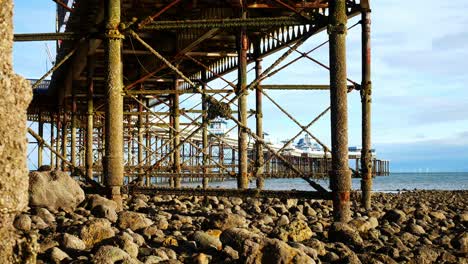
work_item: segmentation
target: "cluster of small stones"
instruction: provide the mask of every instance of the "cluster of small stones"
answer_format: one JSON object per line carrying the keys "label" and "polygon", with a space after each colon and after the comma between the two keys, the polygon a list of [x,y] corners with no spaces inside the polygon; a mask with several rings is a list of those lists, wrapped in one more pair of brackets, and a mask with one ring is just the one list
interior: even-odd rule
{"label": "cluster of small stones", "polygon": [[34,208],[16,218],[15,227],[27,233],[37,232],[39,238],[38,263],[245,263],[468,263],[468,205],[468,191],[447,192],[415,191],[398,194],[375,194],[373,198],[373,209],[367,212],[359,208],[357,204],[353,205],[353,220],[347,224],[333,224],[331,214],[333,210],[329,201],[316,201],[212,197],[184,197],[135,195],[124,199],[124,210],[117,212],[115,203],[98,195],[88,195],[83,203],[73,213],[60,211],[53,214],[45,208]]}

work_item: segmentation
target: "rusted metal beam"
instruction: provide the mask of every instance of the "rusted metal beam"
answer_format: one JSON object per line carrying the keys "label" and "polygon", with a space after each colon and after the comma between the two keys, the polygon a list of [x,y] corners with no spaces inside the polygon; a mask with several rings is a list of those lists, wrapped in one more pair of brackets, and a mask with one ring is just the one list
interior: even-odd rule
{"label": "rusted metal beam", "polygon": [[[188,94],[199,93],[198,91],[194,90],[177,90],[171,89],[173,90],[127,90],[126,89],[125,94],[130,95],[157,95],[176,94]],[[210,89],[205,91],[205,93],[212,94],[228,93],[232,93],[234,89]]]}
{"label": "rusted metal beam", "polygon": [[65,9],[69,11],[69,12],[73,12],[73,9],[67,6],[66,4],[59,0],[51,0],[53,1],[64,8]]}
{"label": "rusted metal beam", "polygon": [[362,12],[362,20],[361,18],[362,28],[361,38],[362,44],[362,81],[360,93],[361,93],[362,117],[362,131],[361,174],[362,205],[365,209],[369,210],[371,206],[372,176],[372,164],[371,141],[371,95],[372,91],[371,74],[371,42],[370,37],[371,27],[370,10],[368,8]]}
{"label": "rusted metal beam", "polygon": [[[270,84],[268,85],[262,85],[262,89],[265,90],[330,90],[330,85],[300,85],[302,84],[296,85],[284,85],[274,84]],[[348,89],[350,89],[354,87],[353,85],[348,85]]]}
{"label": "rusted metal beam", "polygon": [[150,30],[158,30],[181,29],[210,28],[223,28],[246,27],[261,27],[284,26],[289,26],[304,25],[304,22],[297,19],[293,17],[262,17],[260,18],[234,18],[214,19],[192,20],[168,21],[157,21],[143,27],[143,29]]}
{"label": "rusted metal beam", "polygon": [[32,85],[32,89],[34,89],[38,87],[42,82],[46,78],[56,70],[64,63],[75,53],[79,46],[79,45],[73,49],[58,63],[48,71],[38,80]]}
{"label": "rusted metal beam", "polygon": [[80,35],[72,32],[59,32],[55,33],[30,33],[14,34],[14,41],[16,42],[37,41],[43,41],[64,40],[75,40],[80,38]]}
{"label": "rusted metal beam", "polygon": [[346,26],[347,22],[346,5],[346,0],[337,0],[330,2],[330,13],[328,30],[330,42],[330,89],[331,111],[331,129],[332,151],[332,168],[330,172],[330,189],[332,190],[333,206],[333,216],[335,221],[344,222],[348,222],[351,216],[350,209],[351,170],[349,170],[348,157],[348,124],[347,93],[348,89],[347,84],[346,57]]}

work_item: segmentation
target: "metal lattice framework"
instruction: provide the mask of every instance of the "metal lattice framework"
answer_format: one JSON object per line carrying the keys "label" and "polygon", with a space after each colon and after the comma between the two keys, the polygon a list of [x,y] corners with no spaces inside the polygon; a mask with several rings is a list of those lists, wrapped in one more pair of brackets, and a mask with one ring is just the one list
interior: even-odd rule
{"label": "metal lattice framework", "polygon": [[[362,178],[363,202],[369,208],[372,176],[389,174],[388,161],[378,160],[371,151],[370,136],[370,9],[367,1],[345,0],[330,1],[324,0],[205,1],[111,0],[106,2],[95,0],[57,1],[58,29],[55,33],[15,34],[15,41],[57,40],[59,47],[55,66],[40,79],[33,81],[34,98],[28,110],[29,120],[37,123],[38,133],[30,128],[29,133],[37,140],[39,149],[38,166],[44,165],[44,147],[50,150],[50,166],[70,171],[82,177],[118,202],[122,191],[206,195],[231,195],[265,197],[301,197],[333,199],[336,209],[335,220],[348,219],[351,175]],[[331,105],[306,124],[300,122],[269,94],[269,90],[330,90]],[[263,81],[302,59],[307,59],[330,71],[330,85],[261,85]],[[299,128],[298,132],[280,148],[265,142],[263,130],[263,97]],[[363,110],[363,147],[361,153],[349,155],[347,143],[347,110],[346,93],[360,90]],[[363,78],[359,83],[346,76],[345,40],[346,31],[360,24],[363,30]],[[265,178],[303,178],[316,192],[282,192],[262,191]],[[332,145],[328,146],[310,131],[310,127],[329,111],[332,119]],[[323,148],[322,153],[297,155],[287,147],[304,133]],[[301,44],[325,29],[329,35],[328,41],[307,52],[300,51]],[[209,181],[236,178],[239,190],[214,190],[208,188]],[[313,58],[313,52],[330,42],[330,66]],[[278,51],[279,57],[263,70],[262,59]],[[180,188],[187,181],[200,181],[204,189]],[[330,176],[331,192],[313,180]],[[361,14],[362,19],[357,25],[347,26],[347,19]],[[256,108],[248,110],[248,95],[255,92]],[[219,133],[209,127],[220,123],[232,126]],[[256,179],[258,190],[247,190],[250,179]],[[211,87],[214,80],[225,82],[225,87]],[[247,74],[251,70],[255,71],[255,78],[248,84]],[[49,128],[50,140],[44,140],[44,125]],[[227,80],[229,72],[237,72],[237,80]],[[248,126],[248,118],[255,118],[255,130]],[[348,159],[356,159],[356,168],[349,168]],[[289,56],[296,53],[300,56],[285,63]],[[237,137],[225,136],[237,129]],[[173,188],[160,188],[167,183]],[[44,80],[52,74],[51,81]]]}

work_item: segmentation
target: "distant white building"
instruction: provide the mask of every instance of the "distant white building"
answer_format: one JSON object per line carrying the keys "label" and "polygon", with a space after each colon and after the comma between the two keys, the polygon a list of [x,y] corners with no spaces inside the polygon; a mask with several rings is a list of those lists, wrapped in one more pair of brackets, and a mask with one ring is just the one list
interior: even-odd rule
{"label": "distant white building", "polygon": [[227,123],[224,119],[218,118],[217,118],[209,122],[209,124],[208,129],[210,133],[219,136],[223,136],[226,134],[227,130]]}

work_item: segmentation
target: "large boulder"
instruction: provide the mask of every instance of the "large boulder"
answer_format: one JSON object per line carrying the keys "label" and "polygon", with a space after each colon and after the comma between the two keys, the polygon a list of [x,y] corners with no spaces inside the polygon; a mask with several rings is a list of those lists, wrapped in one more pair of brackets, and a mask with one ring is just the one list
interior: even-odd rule
{"label": "large boulder", "polygon": [[44,207],[53,212],[61,210],[68,212],[73,212],[80,203],[84,201],[85,195],[79,184],[65,172],[59,171],[42,171],[44,172],[35,171],[30,173],[29,186],[29,205],[32,207]]}
{"label": "large boulder", "polygon": [[87,196],[87,199],[86,208],[92,211],[90,212],[97,217],[101,218],[105,218],[112,222],[116,222],[118,218],[117,211],[118,211],[118,207],[116,202],[96,194],[91,194]]}
{"label": "large boulder", "polygon": [[148,227],[152,225],[153,225],[153,221],[147,218],[145,214],[129,211],[123,211],[119,213],[118,220],[117,224],[119,228],[124,229],[130,228],[133,232],[134,231]]}
{"label": "large boulder", "polygon": [[220,238],[223,244],[231,247],[239,252],[241,263],[251,264],[262,263],[276,264],[289,263],[310,263],[312,264],[316,262],[309,256],[301,250],[290,246],[281,240],[268,238],[251,232],[245,229],[237,228],[229,228],[231,229],[224,230]]}
{"label": "large boulder", "polygon": [[305,221],[301,220],[294,220],[294,221],[287,225],[279,227],[275,233],[275,236],[283,241],[288,242],[286,241],[301,242],[310,239],[313,235],[313,233]]}
{"label": "large boulder", "polygon": [[96,244],[102,241],[102,240],[110,238],[115,236],[115,233],[111,226],[111,222],[109,220],[102,218],[97,218],[89,221],[81,228],[80,233],[80,237],[86,245],[86,248],[92,248]]}

